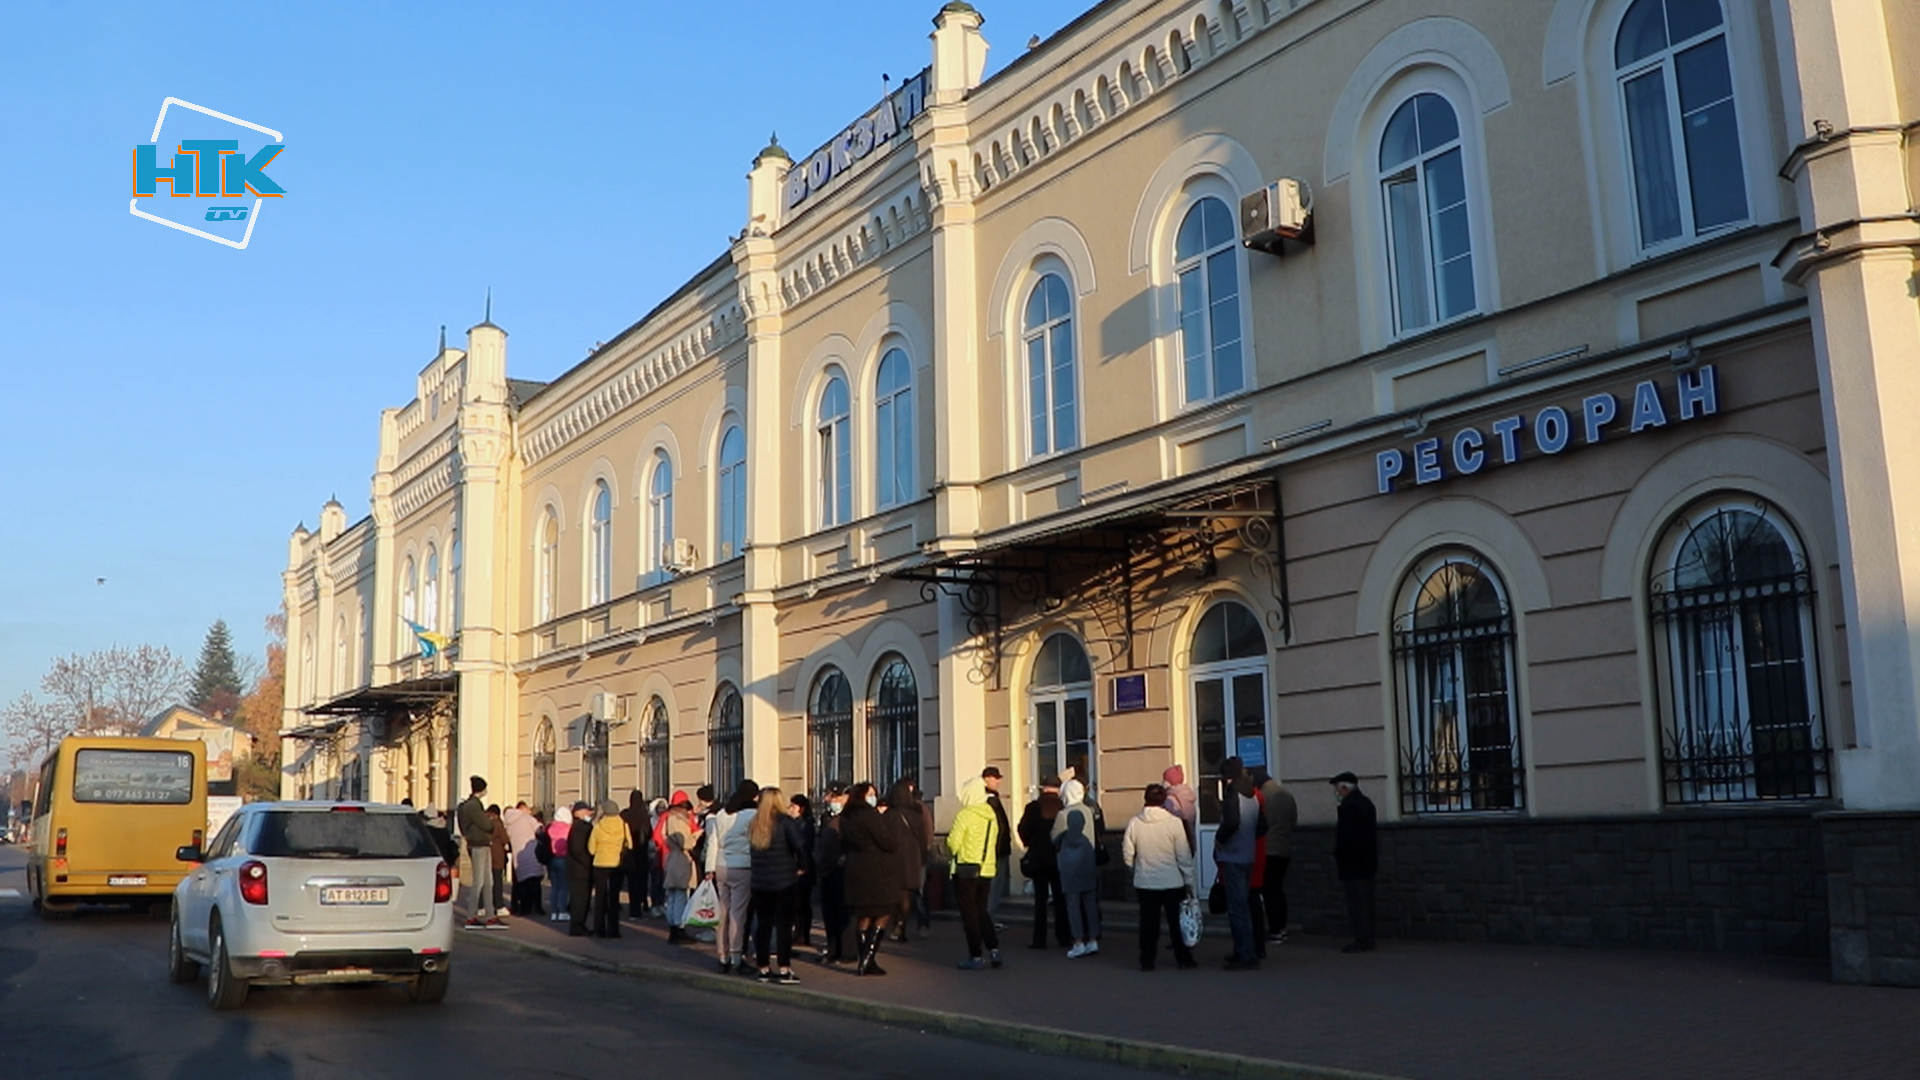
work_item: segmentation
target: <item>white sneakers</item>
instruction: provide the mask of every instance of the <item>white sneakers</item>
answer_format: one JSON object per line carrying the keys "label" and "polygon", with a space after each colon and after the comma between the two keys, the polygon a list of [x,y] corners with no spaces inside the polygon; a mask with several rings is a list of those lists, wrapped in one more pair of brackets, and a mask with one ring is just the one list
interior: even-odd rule
{"label": "white sneakers", "polygon": [[1075,958],[1096,954],[1099,950],[1098,941],[1088,941],[1071,947],[1066,954],[1067,958]]}

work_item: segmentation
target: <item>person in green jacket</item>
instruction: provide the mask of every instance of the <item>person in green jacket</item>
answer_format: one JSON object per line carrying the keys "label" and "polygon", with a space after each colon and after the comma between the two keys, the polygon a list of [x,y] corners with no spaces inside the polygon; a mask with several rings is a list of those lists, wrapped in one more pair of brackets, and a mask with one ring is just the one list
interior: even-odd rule
{"label": "person in green jacket", "polygon": [[977,970],[990,966],[997,969],[1003,965],[995,929],[987,910],[989,893],[997,868],[996,850],[1001,828],[998,817],[989,804],[987,790],[982,780],[970,777],[961,787],[959,797],[961,806],[951,825],[946,842],[952,861],[953,890],[962,918],[970,958],[957,966],[964,970]]}

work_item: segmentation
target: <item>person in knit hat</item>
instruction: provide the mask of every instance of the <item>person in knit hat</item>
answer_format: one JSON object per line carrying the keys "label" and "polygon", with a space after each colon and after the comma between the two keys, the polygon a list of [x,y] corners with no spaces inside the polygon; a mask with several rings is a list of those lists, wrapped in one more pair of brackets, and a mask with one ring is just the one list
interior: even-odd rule
{"label": "person in knit hat", "polygon": [[1163,780],[1166,790],[1163,808],[1179,817],[1185,825],[1190,845],[1195,840],[1198,811],[1198,798],[1195,789],[1187,783],[1183,766],[1175,763],[1163,771]]}

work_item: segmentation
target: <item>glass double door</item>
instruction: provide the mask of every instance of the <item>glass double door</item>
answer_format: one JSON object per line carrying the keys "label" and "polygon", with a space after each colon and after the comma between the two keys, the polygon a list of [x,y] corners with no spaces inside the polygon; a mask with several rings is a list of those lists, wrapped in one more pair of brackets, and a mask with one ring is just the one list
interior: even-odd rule
{"label": "glass double door", "polygon": [[1269,701],[1267,670],[1264,661],[1199,668],[1189,677],[1196,767],[1187,778],[1198,794],[1199,814],[1196,860],[1202,891],[1210,888],[1214,874],[1212,855],[1214,837],[1221,819],[1221,768],[1226,758],[1238,756],[1248,769],[1259,767],[1273,768],[1270,760]]}
{"label": "glass double door", "polygon": [[1031,698],[1032,715],[1031,724],[1035,770],[1033,776],[1035,790],[1040,781],[1060,775],[1070,765],[1078,778],[1091,790],[1097,790],[1095,738],[1091,686],[1035,692]]}

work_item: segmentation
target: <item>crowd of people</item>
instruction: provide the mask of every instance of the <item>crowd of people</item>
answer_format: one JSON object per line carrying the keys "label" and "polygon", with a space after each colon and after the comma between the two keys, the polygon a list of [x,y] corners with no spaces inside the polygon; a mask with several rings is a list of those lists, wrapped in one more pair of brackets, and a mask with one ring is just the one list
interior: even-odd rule
{"label": "crowd of people", "polygon": [[[467,930],[503,929],[509,916],[548,918],[574,936],[621,938],[623,912],[628,919],[664,918],[673,944],[711,944],[718,971],[793,985],[796,949],[809,950],[822,966],[850,966],[855,975],[880,977],[882,944],[929,931],[929,883],[942,882],[959,914],[967,952],[961,970],[1004,967],[995,910],[1007,892],[1018,837],[1018,868],[1032,889],[1032,949],[1064,948],[1069,959],[1098,953],[1102,943],[1101,868],[1113,858],[1101,809],[1072,769],[1046,778],[1013,827],[1001,796],[1001,770],[990,766],[960,786],[957,811],[945,836],[936,835],[932,810],[911,778],[882,793],[872,783],[829,784],[817,809],[807,796],[744,780],[722,799],[709,786],[650,800],[636,790],[623,810],[612,801],[576,802],[547,819],[523,802],[506,809],[488,803],[485,779],[475,776],[450,825],[429,810],[427,820],[450,863],[463,845],[469,861]],[[1227,920],[1231,941],[1226,970],[1252,970],[1286,937],[1290,911],[1285,890],[1299,808],[1293,793],[1264,770],[1231,757],[1222,764],[1211,849],[1216,873],[1206,902]],[[1197,848],[1202,798],[1176,764],[1144,790],[1141,809],[1125,823],[1118,850],[1138,903],[1138,960],[1143,971],[1155,970],[1163,922],[1179,969],[1198,966],[1188,938],[1188,900],[1198,899]],[[1345,952],[1374,948],[1375,810],[1351,772],[1330,780],[1339,804],[1334,854],[1354,935]],[[816,898],[822,938],[814,944]]]}

